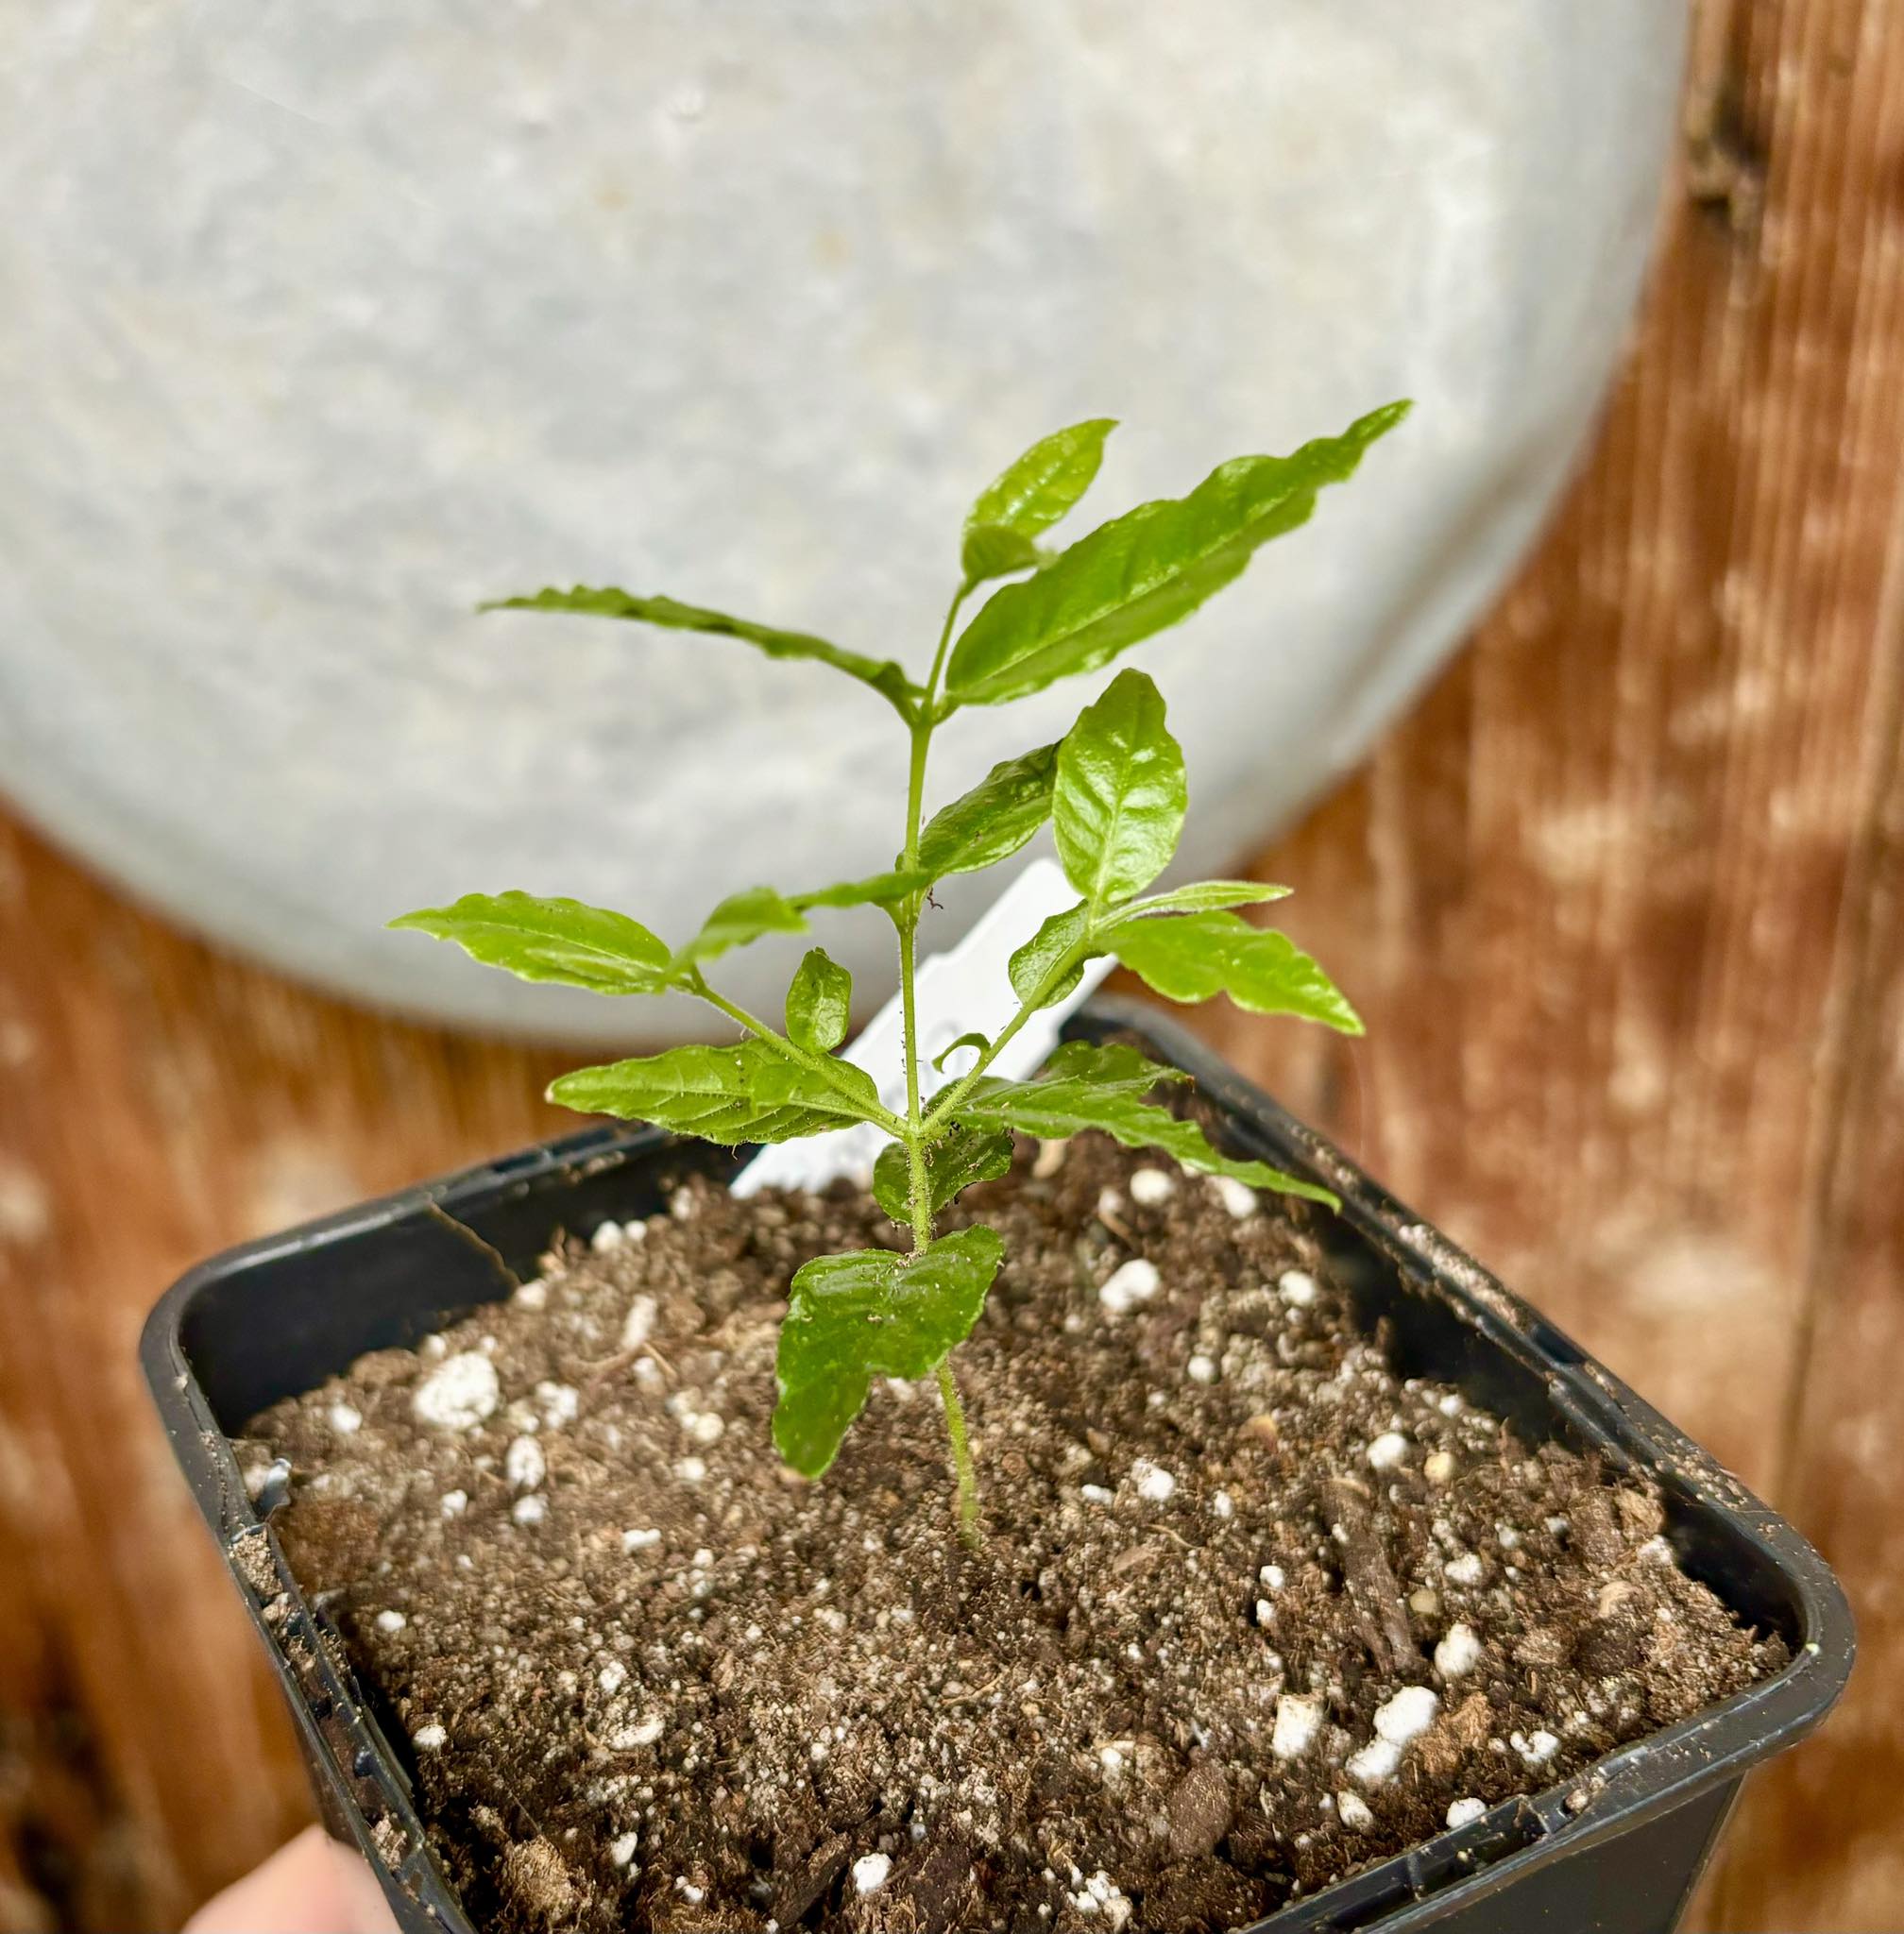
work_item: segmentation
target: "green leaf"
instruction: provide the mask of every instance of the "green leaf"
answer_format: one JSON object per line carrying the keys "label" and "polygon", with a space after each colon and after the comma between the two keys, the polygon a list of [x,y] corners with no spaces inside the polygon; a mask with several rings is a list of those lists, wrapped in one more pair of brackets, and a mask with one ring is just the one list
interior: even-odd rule
{"label": "green leaf", "polygon": [[1120,920],[1142,914],[1224,909],[1243,905],[1266,903],[1289,896],[1292,890],[1284,886],[1252,881],[1219,880],[1193,883],[1131,902],[1118,911]]}
{"label": "green leaf", "polygon": [[949,655],[945,691],[955,704],[997,704],[1026,696],[1065,676],[1091,671],[1149,636],[1182,619],[1242,572],[1259,545],[1307,521],[1321,487],[1348,480],[1369,446],[1401,420],[1408,405],[1397,402],[1362,417],[1340,436],[1315,440],[1286,457],[1249,456],[1221,465],[1186,497],[1147,503],[1080,538],[1035,576],[999,588],[967,625]]}
{"label": "green leaf", "polygon": [[1164,700],[1147,673],[1127,670],[1081,714],[1059,748],[1051,812],[1058,853],[1067,877],[1095,910],[1113,906],[1147,886],[1169,863],[1181,835],[1187,805],[1187,787],[1182,749],[1166,729]]}
{"label": "green leaf", "polygon": [[994,1230],[976,1225],[938,1239],[915,1259],[877,1249],[822,1256],[803,1264],[790,1284],[789,1313],[781,1327],[776,1369],[778,1399],[773,1419],[774,1441],[789,1464],[808,1477],[820,1477],[831,1464],[847,1429],[862,1409],[875,1376],[914,1380],[932,1374],[975,1326],[1003,1257],[1003,1242]]}
{"label": "green leaf", "polygon": [[881,1112],[875,1083],[860,1070],[842,1060],[828,1063],[832,1077],[785,1058],[765,1042],[751,1038],[730,1047],[688,1044],[654,1055],[579,1070],[555,1079],[547,1093],[551,1101],[583,1111],[654,1123],[673,1131],[729,1145],[749,1142],[780,1142],[878,1118]]}
{"label": "green leaf", "polygon": [[1008,974],[1021,1003],[1035,1000],[1041,1009],[1062,999],[1076,987],[1085,961],[1107,949],[1097,945],[1079,954],[1070,970],[1052,985],[1044,988],[1045,980],[1061,960],[1084,942],[1090,930],[1090,909],[1083,903],[1047,917],[1034,935],[1009,957]]}
{"label": "green leaf", "polygon": [[1120,920],[1106,935],[1108,948],[1154,991],[1177,1002],[1198,1002],[1226,992],[1237,1006],[1255,1013],[1294,1015],[1355,1036],[1365,1032],[1361,1019],[1317,961],[1280,932],[1256,927],[1233,912],[1209,911],[1181,915]]}
{"label": "green leaf", "polygon": [[[1005,1175],[1012,1164],[1012,1136],[1002,1130],[980,1130],[955,1127],[925,1152],[931,1213],[935,1216],[968,1186]],[[910,1218],[910,1169],[905,1146],[893,1142],[882,1149],[875,1163],[873,1192],[877,1202],[895,1222],[906,1223]]]}
{"label": "green leaf", "polygon": [[799,1046],[828,1054],[844,1040],[849,1022],[852,983],[851,974],[832,960],[822,948],[809,949],[796,971],[787,995],[785,1011],[788,1036]]}
{"label": "green leaf", "polygon": [[1145,1098],[1160,1082],[1186,1079],[1179,1071],[1156,1064],[1128,1046],[1071,1043],[1061,1048],[1043,1077],[1028,1082],[980,1080],[959,1108],[958,1119],[971,1126],[1008,1128],[1059,1140],[1087,1128],[1098,1128],[1130,1148],[1158,1148],[1190,1168],[1339,1207],[1332,1193],[1258,1162],[1229,1157],[1214,1147],[1195,1123],[1178,1117]]}
{"label": "green leaf", "polygon": [[774,932],[804,932],[808,925],[797,908],[772,888],[758,887],[741,891],[722,901],[707,917],[697,936],[674,954],[670,972],[679,976],[705,960]]}
{"label": "green leaf", "polygon": [[504,968],[528,981],[562,983],[606,994],[659,994],[671,982],[669,949],[654,933],[627,916],[566,898],[545,898],[512,890],[497,895],[468,893],[447,908],[416,910],[388,922],[391,928],[417,930],[456,943],[480,962]]}
{"label": "green leaf", "polygon": [[915,893],[924,891],[930,884],[930,876],[923,871],[892,870],[856,881],[839,883],[791,897],[788,904],[800,912],[815,908],[849,908],[862,905],[895,906]]}
{"label": "green leaf", "polygon": [[960,1116],[977,1111],[979,1099],[1005,1095],[1028,1095],[1035,1090],[1048,1106],[1062,1105],[1073,1091],[1099,1093],[1120,1092],[1142,1100],[1162,1084],[1184,1083],[1190,1077],[1179,1068],[1156,1061],[1130,1043],[1074,1041],[1061,1043],[1038,1077],[1029,1081],[1012,1081],[988,1077],[978,1082],[960,1111]]}
{"label": "green leaf", "polygon": [[930,881],[988,867],[1018,851],[1034,836],[1049,815],[1060,748],[1055,742],[996,764],[980,783],[933,816],[922,832],[919,848],[919,869]]}
{"label": "green leaf", "polygon": [[974,1030],[961,1035],[933,1059],[931,1064],[936,1071],[944,1072],[946,1060],[961,1047],[975,1047],[982,1054],[990,1049],[990,1041],[983,1033]]}
{"label": "green leaf", "polygon": [[578,586],[566,590],[549,586],[534,594],[486,602],[478,607],[481,611],[518,610],[568,612],[640,621],[658,626],[730,636],[755,645],[771,658],[814,660],[839,670],[877,690],[908,719],[918,692],[896,661],[874,659],[842,648],[816,636],[768,626],[663,596],[643,597],[616,588]]}
{"label": "green leaf", "polygon": [[1084,494],[1100,467],[1105,438],[1115,426],[1115,419],[1091,419],[1054,433],[1032,445],[980,494],[966,520],[961,562],[968,581],[975,583],[1036,564],[1039,555],[1032,539],[1063,517]]}
{"label": "green leaf", "polygon": [[972,585],[1041,565],[1047,556],[1032,539],[1016,531],[994,525],[967,524],[961,549],[961,567],[967,582]]}

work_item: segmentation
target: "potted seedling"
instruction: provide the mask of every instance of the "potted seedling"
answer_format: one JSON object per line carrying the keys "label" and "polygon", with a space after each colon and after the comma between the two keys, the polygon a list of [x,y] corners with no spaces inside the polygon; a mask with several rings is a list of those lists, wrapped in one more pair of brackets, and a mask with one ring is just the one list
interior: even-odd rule
{"label": "potted seedling", "polygon": [[[620,996],[693,994],[729,1034],[562,1076],[554,1100],[639,1126],[597,1129],[212,1263],[174,1290],[147,1328],[146,1365],[178,1447],[272,1649],[332,1825],[372,1859],[405,1926],[830,1930],[1669,1927],[1698,1873],[1742,1769],[1821,1716],[1850,1661],[1844,1604],[1816,1555],[1610,1377],[1327,1146],[1143,1011],[1087,1007],[1039,1068],[1015,1061],[1094,964],[1114,959],[1155,993],[1361,1031],[1352,1005],[1302,949],[1243,914],[1284,890],[1229,879],[1161,888],[1187,811],[1184,763],[1149,675],[1116,669],[1055,744],[1012,745],[977,787],[928,814],[929,752],[944,721],[1101,670],[1232,582],[1402,418],[1398,404],[1284,458],[1244,457],[1056,551],[1046,538],[1095,478],[1110,422],[1084,422],[1034,444],[976,502],[945,624],[925,671],[665,598],[577,587],[502,602],[715,634],[846,673],[896,712],[911,750],[891,870],[811,891],[745,890],[672,943],[627,914],[521,892],[478,893],[397,920],[525,977]],[[1012,997],[928,1060],[920,974],[937,884],[1008,862],[1049,825],[1066,891],[991,968]],[[884,1089],[849,1045],[850,976],[815,945],[769,1020],[722,992],[720,959],[824,908],[861,908],[891,923],[899,969],[897,1077]],[[849,1132],[877,1145],[863,1184],[731,1188],[742,1150]]]}

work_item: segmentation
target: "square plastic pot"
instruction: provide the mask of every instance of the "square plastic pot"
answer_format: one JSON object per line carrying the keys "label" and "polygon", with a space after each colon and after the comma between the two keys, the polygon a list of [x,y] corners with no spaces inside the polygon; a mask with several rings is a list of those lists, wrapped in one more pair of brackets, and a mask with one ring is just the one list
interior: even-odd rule
{"label": "square plastic pot", "polygon": [[[1436,1929],[1441,1934],[1665,1934],[1676,1925],[1748,1770],[1815,1726],[1842,1689],[1854,1655],[1850,1614],[1832,1573],[1801,1537],[1606,1370],[1334,1149],[1149,1009],[1106,1000],[1084,1009],[1067,1031],[1092,1038],[1121,1033],[1192,1074],[1232,1148],[1323,1182],[1343,1197],[1343,1214],[1323,1224],[1323,1240],[1367,1326],[1387,1318],[1402,1373],[1449,1381],[1534,1441],[1556,1439],[1658,1484],[1680,1562],[1742,1619],[1783,1635],[1793,1660],[1778,1675],[1601,1760],[1590,1776],[1512,1802],[1279,1910],[1250,1934]],[[740,1159],[642,1128],[600,1127],[229,1252],[193,1270],[160,1301],[143,1334],[142,1362],[176,1452],[268,1653],[290,1707],[327,1826],[372,1864],[403,1930],[474,1930],[428,1849],[413,1801],[412,1768],[402,1728],[380,1723],[380,1699],[355,1677],[336,1631],[304,1598],[241,1479],[228,1437],[265,1405],[310,1389],[366,1351],[412,1343],[511,1288],[448,1216],[470,1227],[525,1276],[559,1230],[578,1234],[660,1210],[672,1177],[730,1174]]]}

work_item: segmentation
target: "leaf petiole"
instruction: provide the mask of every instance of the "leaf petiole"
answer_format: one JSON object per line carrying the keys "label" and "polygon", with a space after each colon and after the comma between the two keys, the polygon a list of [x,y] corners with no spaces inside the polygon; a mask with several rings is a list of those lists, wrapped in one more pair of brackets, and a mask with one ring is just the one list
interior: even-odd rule
{"label": "leaf petiole", "polygon": [[1052,964],[1028,998],[978,1058],[973,1066],[936,1095],[922,1123],[923,1147],[933,1145],[953,1125],[951,1117],[1003,1048],[1014,1038],[1030,1017],[1047,1004],[1052,993],[1074,969],[1093,953],[1096,928],[1088,925],[1077,942]]}
{"label": "leaf petiole", "polygon": [[870,1111],[864,1099],[838,1071],[840,1065],[832,1056],[805,1050],[756,1016],[712,989],[697,970],[683,984],[686,990],[715,1008],[785,1059],[808,1069],[842,1094],[850,1098],[863,1118],[896,1137],[906,1137],[907,1123],[876,1102]]}

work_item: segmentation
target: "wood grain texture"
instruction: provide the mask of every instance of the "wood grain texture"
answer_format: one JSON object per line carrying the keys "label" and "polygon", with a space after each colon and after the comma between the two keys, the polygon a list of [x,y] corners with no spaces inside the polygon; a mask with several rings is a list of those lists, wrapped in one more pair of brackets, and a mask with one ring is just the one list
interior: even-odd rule
{"label": "wood grain texture", "polygon": [[[1592,462],[1551,535],[1467,653],[1362,772],[1258,863],[1300,890],[1286,924],[1336,968],[1371,1022],[1361,1045],[1212,1011],[1204,1031],[1530,1295],[1810,1531],[1843,1570],[1860,1614],[1864,1660],[1839,1719],[1756,1784],[1698,1913],[1711,1929],[1869,1930],[1904,1926],[1904,1868],[1893,1801],[1904,1779],[1904,1559],[1895,1533],[1904,1488],[1904,9],[1870,0],[1703,7],[1688,92],[1686,152],[1638,343]],[[192,1261],[230,1242],[546,1134],[558,1118],[534,1098],[562,1056],[473,1043],[356,1012],[223,958],[141,913],[17,826],[0,829],[0,1927],[163,1926],[283,1838],[307,1807],[285,1724],[136,1382],[135,1333],[157,1291]]]}
{"label": "wood grain texture", "polygon": [[1261,863],[1301,890],[1287,924],[1340,970],[1370,1024],[1366,1045],[1282,1037],[1238,1016],[1216,1023],[1216,1039],[1530,1296],[1814,1535],[1844,1574],[1862,1626],[1862,1665],[1837,1719],[1755,1784],[1693,1920],[1713,1929],[1881,1930],[1904,1926],[1904,1850],[1891,1800],[1904,1776],[1904,1552],[1895,1529],[1904,1506],[1904,1069],[1900,652],[1904,653],[1904,10],[1878,4],[1707,7],[1688,88],[1688,156],[1635,352],[1590,467],[1540,551],[1460,662],[1360,776]]}
{"label": "wood grain texture", "polygon": [[[31,1882],[64,1924],[103,1928],[176,1925],[192,1904],[262,1858],[309,1814],[304,1781],[276,1694],[152,1415],[135,1366],[137,1332],[158,1291],[198,1258],[241,1240],[552,1133],[558,1115],[537,1098],[561,1058],[466,1042],[360,1014],[221,958],[126,905],[19,828],[0,825],[0,1637],[17,1625],[32,1641],[5,1647],[0,1700],[71,1743],[61,1764],[28,1751],[0,1782],[0,1814]],[[91,1819],[76,1795],[90,1787]]]}

